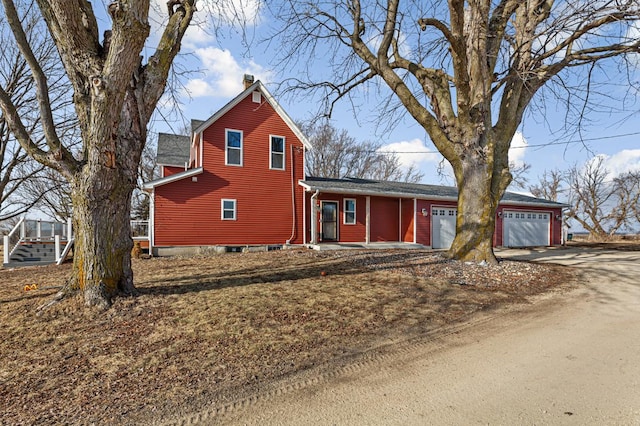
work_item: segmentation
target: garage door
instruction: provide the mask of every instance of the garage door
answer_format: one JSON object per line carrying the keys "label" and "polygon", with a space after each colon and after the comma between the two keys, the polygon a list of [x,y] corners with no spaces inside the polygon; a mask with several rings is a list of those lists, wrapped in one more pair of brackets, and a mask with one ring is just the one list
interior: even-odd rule
{"label": "garage door", "polygon": [[456,233],[456,221],[457,209],[453,208],[433,207],[432,210],[432,248],[437,249],[446,249],[450,248]]}
{"label": "garage door", "polygon": [[503,218],[503,245],[507,247],[521,247],[544,246],[550,245],[549,237],[550,233],[550,219],[551,215],[549,213],[531,212],[523,212],[505,211]]}

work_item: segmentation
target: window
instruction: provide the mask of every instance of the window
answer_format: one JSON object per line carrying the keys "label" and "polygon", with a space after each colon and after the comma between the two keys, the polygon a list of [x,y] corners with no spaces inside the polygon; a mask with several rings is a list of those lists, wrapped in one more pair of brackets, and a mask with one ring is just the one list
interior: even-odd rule
{"label": "window", "polygon": [[236,199],[221,199],[221,211],[222,209],[221,218],[223,220],[236,220]]}
{"label": "window", "polygon": [[285,138],[280,136],[270,136],[270,169],[285,170]]}
{"label": "window", "polygon": [[344,199],[344,224],[356,224],[356,199]]}
{"label": "window", "polygon": [[252,102],[255,103],[261,103],[261,93],[257,91],[254,91],[252,94]]}
{"label": "window", "polygon": [[242,132],[240,131],[226,129],[226,142],[225,165],[231,165],[242,166]]}

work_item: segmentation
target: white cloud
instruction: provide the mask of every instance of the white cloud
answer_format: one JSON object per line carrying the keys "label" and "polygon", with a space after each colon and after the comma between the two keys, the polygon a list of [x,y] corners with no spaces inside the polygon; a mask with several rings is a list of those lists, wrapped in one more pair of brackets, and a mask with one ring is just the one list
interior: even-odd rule
{"label": "white cloud", "polygon": [[605,168],[613,178],[627,172],[640,171],[640,149],[627,149],[612,155],[601,154],[597,157],[603,158],[603,163]]}
{"label": "white cloud", "polygon": [[204,80],[200,79],[193,79],[188,81],[185,88],[189,95],[194,98],[208,96],[215,96],[216,94],[214,89],[209,83]]}
{"label": "white cloud", "polygon": [[264,83],[269,81],[272,74],[270,71],[253,61],[249,61],[245,64],[241,64],[237,61],[229,50],[215,47],[197,48],[194,53],[201,63],[204,77],[190,80],[186,86],[190,96],[195,97],[209,96],[228,97],[235,96],[243,90],[242,80],[243,74],[249,74],[253,75]]}
{"label": "white cloud", "polygon": [[521,166],[524,162],[524,158],[528,144],[528,143],[524,136],[521,132],[517,131],[514,136],[512,140],[508,154],[509,158],[509,163],[517,166]]}
{"label": "white cloud", "polygon": [[409,141],[401,141],[388,144],[381,147],[380,152],[395,152],[397,155],[402,167],[407,168],[412,166],[420,168],[425,163],[438,163],[442,157],[437,153],[427,147],[421,139],[416,138]]}

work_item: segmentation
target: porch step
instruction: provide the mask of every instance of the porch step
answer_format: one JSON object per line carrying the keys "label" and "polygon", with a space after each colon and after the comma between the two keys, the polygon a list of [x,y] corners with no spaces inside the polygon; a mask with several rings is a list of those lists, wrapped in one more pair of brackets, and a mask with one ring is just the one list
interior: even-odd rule
{"label": "porch step", "polygon": [[11,261],[8,263],[3,263],[3,268],[7,269],[10,268],[14,268],[34,266],[43,266],[50,265],[54,263],[54,261]]}
{"label": "porch step", "polygon": [[20,244],[14,251],[9,260],[9,263],[2,265],[5,267],[30,266],[51,264],[56,262],[55,253],[55,248],[54,244],[38,243],[31,243],[27,244]]}

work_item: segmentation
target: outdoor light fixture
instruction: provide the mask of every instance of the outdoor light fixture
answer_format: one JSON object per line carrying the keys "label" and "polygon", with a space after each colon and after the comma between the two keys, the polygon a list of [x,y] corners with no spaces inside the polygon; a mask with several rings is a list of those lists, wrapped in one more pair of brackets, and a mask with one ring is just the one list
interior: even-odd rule
{"label": "outdoor light fixture", "polygon": [[423,216],[428,216],[428,210],[426,208],[422,208],[422,210],[421,211]]}
{"label": "outdoor light fixture", "polygon": [[497,215],[499,216],[497,217],[502,217],[503,214],[501,210],[500,213],[499,211]]}

